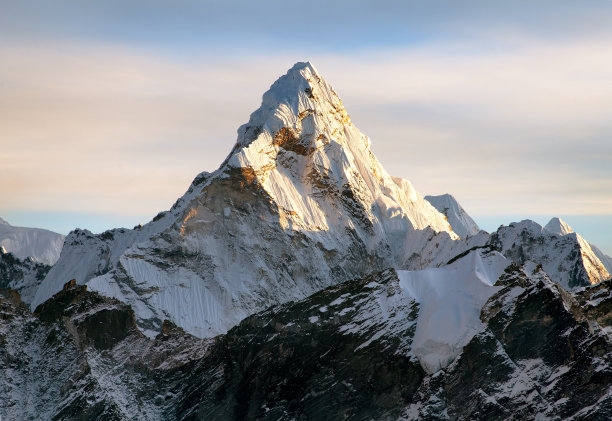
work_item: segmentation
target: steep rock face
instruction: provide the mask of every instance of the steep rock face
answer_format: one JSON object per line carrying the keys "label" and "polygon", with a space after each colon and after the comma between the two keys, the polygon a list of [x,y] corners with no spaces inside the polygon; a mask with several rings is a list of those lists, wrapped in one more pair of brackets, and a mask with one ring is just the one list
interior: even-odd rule
{"label": "steep rock face", "polygon": [[47,230],[37,228],[17,227],[12,226],[7,222],[0,218],[0,247],[4,247],[6,251],[11,253],[18,258],[23,260],[31,257],[37,261],[48,265],[52,265],[58,260],[64,241],[64,236],[60,234]]}
{"label": "steep rock face", "polygon": [[446,216],[454,232],[462,238],[469,236],[478,234],[481,231],[479,227],[452,195],[448,194],[441,195],[434,196],[430,195],[424,197],[429,202],[439,211]]}
{"label": "steep rock face", "polygon": [[0,288],[6,289],[10,288],[18,292],[24,302],[28,304],[32,302],[37,289],[50,270],[50,266],[35,261],[31,258],[27,258],[23,260],[16,257],[10,252],[5,252],[3,248],[0,252]]}
{"label": "steep rock face", "polygon": [[[166,321],[160,334],[153,340],[145,337],[138,331],[132,309],[117,301],[86,290],[87,287],[68,282],[63,290],[39,307],[33,316],[13,290],[0,290],[0,415],[3,419],[20,420],[30,419],[87,420],[164,419],[163,404],[177,385],[169,373],[177,367],[204,356],[210,343],[187,334]],[[174,380],[178,382],[189,380],[184,378]]]}
{"label": "steep rock face", "polygon": [[598,259],[599,259],[610,275],[612,275],[612,257],[606,254],[594,245],[591,243],[589,243],[590,246],[592,251]]}
{"label": "steep rock face", "polygon": [[171,210],[138,230],[113,231],[96,236],[86,232],[74,232],[68,237],[62,257],[38,290],[33,308],[55,293],[67,279],[75,278],[92,289],[132,305],[141,328],[151,337],[158,332],[165,318],[197,336],[209,337],[226,331],[245,317],[271,305],[305,297],[325,287],[390,267],[414,269],[443,264],[460,251],[485,242],[485,237],[459,242],[444,217],[417,193],[409,182],[389,176],[371,152],[368,139],[354,126],[335,92],[310,63],[298,63],[264,94],[261,106],[239,130],[236,146],[217,172],[200,174]]}
{"label": "steep rock face", "polygon": [[582,307],[584,311],[590,319],[596,320],[602,327],[606,328],[608,332],[612,332],[612,279],[610,279],[593,286],[587,287],[579,291],[575,295],[575,297]]}
{"label": "steep rock face", "polygon": [[598,283],[609,278],[610,274],[592,250],[590,245],[580,236],[574,232],[562,235],[552,232],[531,220],[525,220],[518,223],[512,223],[507,226],[501,226],[496,232],[491,234],[489,244],[497,248],[508,258],[519,264],[530,261],[540,264],[548,275],[566,289],[570,289]]}
{"label": "steep rock face", "polygon": [[207,381],[196,385],[188,384],[181,392],[182,402],[175,410],[184,419],[216,419],[220,420],[249,419],[273,420],[280,419],[394,419],[400,414],[402,406],[409,403],[424,374],[418,362],[409,352],[418,306],[399,286],[399,281],[393,270],[374,275],[363,280],[341,284],[317,293],[303,301],[284,305],[248,318],[222,338],[212,350],[209,358],[198,361],[192,368],[198,377]]}

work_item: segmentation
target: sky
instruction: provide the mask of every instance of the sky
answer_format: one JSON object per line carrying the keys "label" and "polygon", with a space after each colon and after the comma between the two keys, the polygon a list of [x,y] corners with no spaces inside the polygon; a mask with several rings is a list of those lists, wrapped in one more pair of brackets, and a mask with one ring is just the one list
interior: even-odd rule
{"label": "sky", "polygon": [[236,141],[236,130],[260,104],[262,93],[295,62],[309,59],[339,94],[355,125],[371,138],[374,153],[389,173],[411,180],[421,195],[452,193],[482,228],[492,231],[501,225],[529,217],[543,224],[558,215],[590,241],[612,256],[612,15],[612,0],[491,2],[487,1],[314,1],[295,3],[276,1],[149,1],[0,0],[0,216],[14,225],[44,227],[64,234],[77,226],[97,233],[109,228],[142,224],[172,205],[199,172],[216,170]]}

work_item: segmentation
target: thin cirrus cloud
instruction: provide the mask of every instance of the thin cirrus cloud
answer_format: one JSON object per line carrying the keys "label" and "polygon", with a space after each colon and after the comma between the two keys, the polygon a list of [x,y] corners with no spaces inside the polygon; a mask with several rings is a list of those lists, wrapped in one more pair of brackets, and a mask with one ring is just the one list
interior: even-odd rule
{"label": "thin cirrus cloud", "polygon": [[[455,191],[477,213],[496,212],[491,203],[504,202],[503,212],[604,213],[611,202],[606,192],[612,177],[608,166],[612,153],[608,138],[612,132],[606,105],[612,103],[612,78],[604,70],[612,65],[606,42],[598,41],[572,45],[534,45],[507,53],[449,57],[434,47],[357,56],[320,55],[312,60],[341,94],[356,124],[373,138],[374,149],[392,173],[412,179],[423,192]],[[4,80],[0,105],[4,111],[0,117],[4,135],[3,168],[11,174],[4,178],[5,207],[50,207],[57,211],[75,207],[69,196],[77,197],[78,208],[87,211],[117,211],[140,213],[169,205],[199,170],[213,170],[232,146],[237,127],[248,119],[249,113],[257,107],[262,91],[296,59],[282,56],[238,60],[227,57],[182,63],[145,53],[104,46],[89,51],[85,46],[72,45],[59,52],[27,47],[5,48],[0,76]],[[591,194],[590,200],[569,204],[565,196]],[[516,200],[516,196],[530,195],[530,201]]]}
{"label": "thin cirrus cloud", "polygon": [[[448,57],[430,48],[426,53],[408,52],[387,60],[367,60],[364,66],[346,64],[338,67],[356,69],[341,81],[353,88],[344,95],[346,104],[357,103],[351,114],[361,127],[371,126],[366,132],[376,139],[386,139],[373,145],[393,173],[411,178],[422,191],[441,193],[448,190],[456,193],[476,213],[506,213],[510,212],[543,214],[610,213],[612,180],[612,123],[607,116],[612,102],[612,58],[605,53],[612,37],[571,44],[531,43],[523,48],[504,53]],[[403,155],[394,152],[402,144]]]}

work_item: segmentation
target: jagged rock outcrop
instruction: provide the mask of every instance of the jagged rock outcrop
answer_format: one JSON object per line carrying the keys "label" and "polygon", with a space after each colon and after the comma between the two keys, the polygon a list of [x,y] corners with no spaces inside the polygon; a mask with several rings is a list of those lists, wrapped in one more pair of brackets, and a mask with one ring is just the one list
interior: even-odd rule
{"label": "jagged rock outcrop", "polygon": [[[566,222],[561,219],[557,217],[553,217],[547,224],[544,228],[549,231],[553,233],[558,235],[563,236],[574,233],[574,231]],[[593,254],[597,257],[608,272],[608,273],[612,273],[612,257],[607,255],[594,245],[592,243],[588,243],[591,250]],[[579,234],[576,234],[577,237],[582,238]]]}
{"label": "jagged rock outcrop", "polygon": [[0,288],[7,289],[12,289],[18,292],[22,300],[27,304],[31,303],[39,286],[52,267],[45,264],[34,261],[32,258],[20,259],[11,253],[6,251],[2,248],[0,251]]}
{"label": "jagged rock outcrop", "polygon": [[[31,314],[15,294],[5,290],[0,295],[0,415],[9,419],[131,419],[224,420],[243,419],[264,420],[315,419],[387,420],[482,419],[499,420],[532,418],[605,420],[612,408],[612,348],[609,312],[611,288],[609,281],[587,288],[572,296],[532,263],[522,267],[512,263],[491,287],[492,293],[480,312],[481,327],[448,366],[428,374],[413,349],[421,314],[426,305],[424,294],[417,299],[396,271],[390,270],[327,288],[303,300],[276,306],[247,318],[226,334],[212,339],[198,339],[166,321],[161,332],[152,340],[139,333],[130,308],[72,283]],[[114,326],[111,340],[103,339],[91,327],[100,322]],[[469,269],[474,251],[453,263]],[[426,269],[434,285],[439,286],[437,269]],[[483,257],[490,260],[494,252],[481,251]],[[455,281],[450,271],[445,281]]]}

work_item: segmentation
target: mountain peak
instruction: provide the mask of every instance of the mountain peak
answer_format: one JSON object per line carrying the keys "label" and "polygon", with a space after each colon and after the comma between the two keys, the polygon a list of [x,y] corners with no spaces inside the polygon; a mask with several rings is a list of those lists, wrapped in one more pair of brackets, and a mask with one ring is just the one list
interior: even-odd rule
{"label": "mountain peak", "polygon": [[[74,278],[96,291],[135,305],[140,325],[145,332],[157,333],[166,318],[189,332],[202,336],[214,336],[227,330],[248,315],[272,305],[304,297],[323,287],[391,267],[414,269],[447,261],[455,247],[463,247],[443,215],[420,196],[408,181],[391,177],[371,152],[369,139],[352,124],[338,95],[310,63],[298,63],[276,81],[263,96],[261,105],[239,130],[236,146],[215,173],[199,175],[187,192],[170,211],[139,229],[92,236],[71,235],[60,261],[55,265],[37,292],[33,308],[58,291],[68,279]],[[152,285],[151,291],[140,286]]]}
{"label": "mountain peak", "polygon": [[324,80],[314,66],[308,62],[298,62],[288,72],[273,83],[269,90],[264,93],[261,105],[250,117],[249,122],[238,129],[238,139],[234,152],[257,141],[258,147],[273,145],[302,154],[322,146],[335,134],[339,132],[342,125],[351,123],[338,96],[331,86]]}
{"label": "mountain peak", "polygon": [[[313,74],[320,78],[319,73],[313,64],[308,61],[304,62],[296,62],[287,72],[285,76],[289,76],[297,80],[302,79],[307,81],[311,81]],[[281,85],[288,81],[286,77],[282,77],[277,80],[275,84]]]}
{"label": "mountain peak", "polygon": [[277,94],[281,92],[285,92],[291,95],[295,92],[295,89],[314,87],[319,83],[325,82],[322,78],[317,69],[310,62],[306,61],[307,62],[297,62],[288,70],[286,74],[277,79],[270,88],[264,95]]}
{"label": "mountain peak", "polygon": [[[330,216],[339,202],[345,203],[367,226],[380,217],[374,214],[382,209],[397,209],[400,215],[407,209],[418,209],[408,216],[413,228],[420,229],[431,227],[436,231],[447,231],[454,237],[445,219],[415,192],[411,184],[396,181],[385,170],[371,151],[370,140],[354,126],[336,92],[310,62],[299,62],[277,80],[263,96],[261,107],[251,114],[249,122],[239,128],[237,143],[220,170],[228,175],[241,173],[246,183],[262,188],[300,227],[311,230],[329,229],[331,224],[344,224],[343,219]],[[312,197],[321,198],[315,202]]]}
{"label": "mountain peak", "polygon": [[549,231],[556,234],[560,235],[564,235],[569,234],[574,232],[572,228],[563,220],[557,217],[553,217],[546,225],[544,228]]}
{"label": "mountain peak", "polygon": [[0,219],[0,225],[11,225],[8,222],[1,218]]}
{"label": "mountain peak", "polygon": [[480,228],[451,194],[444,194],[440,195],[434,196],[431,195],[425,196],[425,200],[432,204],[438,211],[445,215],[453,230],[456,234],[463,238],[469,236],[478,234],[480,232]]}

